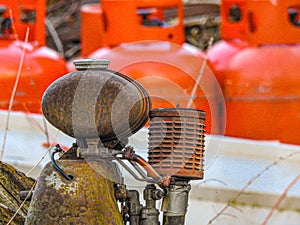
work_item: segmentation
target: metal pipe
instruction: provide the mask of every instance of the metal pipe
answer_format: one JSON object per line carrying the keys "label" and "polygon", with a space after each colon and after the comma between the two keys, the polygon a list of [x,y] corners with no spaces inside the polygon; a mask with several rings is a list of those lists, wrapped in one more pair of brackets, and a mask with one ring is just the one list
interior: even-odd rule
{"label": "metal pipe", "polygon": [[[147,181],[151,183],[155,183],[160,181],[163,179],[162,178],[149,163],[140,156],[136,154],[132,147],[126,147],[124,152],[123,150],[122,154],[122,158],[115,156],[116,160],[136,179],[142,181]],[[137,172],[142,178],[140,178],[121,160],[124,159],[128,160]],[[137,164],[139,164],[147,173],[146,175]]]}
{"label": "metal pipe", "polygon": [[136,180],[141,181],[145,181],[149,183],[155,183],[156,181],[149,177],[143,178],[145,177],[140,178],[130,167],[126,165],[127,164],[123,162],[122,159],[121,159],[117,157],[114,159],[116,159],[118,163],[128,171]]}
{"label": "metal pipe", "polygon": [[141,212],[141,216],[140,225],[160,225],[159,218],[159,212],[156,208],[156,198],[153,198],[153,192],[157,190],[154,184],[148,184],[145,189],[143,195],[144,195],[144,199],[146,203],[146,206],[142,208]]}
{"label": "metal pipe", "polygon": [[140,204],[139,197],[139,192],[135,190],[129,190],[129,201],[127,202],[127,206],[129,209],[129,219],[130,225],[140,225],[140,212],[142,208],[142,205]]}
{"label": "metal pipe", "polygon": [[147,179],[147,174],[141,169],[137,163],[133,161],[129,161],[130,163],[136,170],[144,179]]}
{"label": "metal pipe", "polygon": [[187,211],[188,203],[188,195],[191,188],[190,184],[186,181],[182,181],[178,182],[174,181],[176,182],[171,183],[168,189],[167,195],[165,196],[163,200],[161,209],[164,213],[163,218],[163,225],[184,225],[185,221],[185,216]]}
{"label": "metal pipe", "polygon": [[159,181],[161,178],[161,176],[157,173],[153,167],[140,156],[136,154],[135,153],[133,160],[136,162],[146,170],[149,176],[153,178],[155,180]]}

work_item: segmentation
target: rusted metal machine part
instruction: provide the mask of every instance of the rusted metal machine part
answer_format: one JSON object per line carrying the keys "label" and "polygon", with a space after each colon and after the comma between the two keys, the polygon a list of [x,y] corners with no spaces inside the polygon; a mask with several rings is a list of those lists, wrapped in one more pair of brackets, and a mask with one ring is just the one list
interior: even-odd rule
{"label": "rusted metal machine part", "polygon": [[123,185],[116,185],[116,196],[117,200],[122,204],[120,206],[121,210],[121,214],[123,219],[123,223],[126,224],[129,222],[130,225],[139,225],[140,223],[140,215],[141,209],[144,207],[140,204],[140,200],[139,193],[137,190],[128,190],[126,189],[126,185],[122,184]]}
{"label": "rusted metal machine part", "polygon": [[144,199],[146,203],[146,205],[142,208],[141,212],[141,216],[140,225],[150,225],[148,224],[155,225],[159,225],[159,212],[156,208],[156,200],[158,200],[161,198],[155,196],[155,193],[157,190],[154,184],[148,184],[145,189],[143,195],[144,195]]}
{"label": "rusted metal machine part", "polygon": [[100,159],[93,161],[87,161],[74,155],[72,159],[61,159],[56,161],[59,166],[66,174],[73,176],[73,180],[68,181],[58,173],[50,163],[45,166],[40,176],[34,193],[25,225],[38,224],[107,224],[122,225],[122,219],[117,207],[114,190],[114,182],[116,174],[115,170],[115,166],[110,160]]}
{"label": "rusted metal machine part", "polygon": [[205,113],[201,110],[173,108],[167,108],[163,109],[157,109],[150,111],[149,144],[149,151],[148,153],[149,163],[161,176],[170,176],[170,184],[164,187],[164,196],[161,210],[164,212],[163,221],[163,225],[184,225],[188,204],[188,195],[191,188],[189,181],[193,179],[203,179],[204,144],[205,120]]}
{"label": "rusted metal machine part", "polygon": [[[190,189],[189,180],[203,178],[203,169],[205,118],[205,113],[199,110],[178,108],[158,109],[151,111],[150,116],[149,163],[141,157],[129,146],[125,147],[128,137],[144,126],[148,117],[151,103],[147,93],[143,87],[123,74],[107,70],[108,60],[87,60],[75,61],[78,72],[71,73],[56,81],[47,90],[43,99],[43,110],[47,119],[56,127],[66,133],[76,138],[76,144],[62,156],[59,160],[55,160],[55,153],[64,151],[57,145],[51,156],[52,165],[48,164],[43,170],[33,195],[26,225],[37,224],[118,224],[143,225],[159,225],[159,211],[156,207],[156,201],[163,198],[164,225],[170,224],[183,225],[187,209],[188,195]],[[114,161],[119,162],[135,179],[149,182],[144,191],[145,206],[140,204],[138,191],[127,189],[120,172]],[[117,200],[121,205],[117,207]],[[127,164],[122,161],[127,159]]]}
{"label": "rusted metal machine part", "polygon": [[148,151],[149,164],[160,174],[164,176],[172,176],[181,177],[187,179],[202,179],[203,177],[204,138],[205,126],[204,122],[205,120],[205,113],[201,110],[169,108],[171,109],[157,109],[150,111],[149,144],[149,153]]}
{"label": "rusted metal machine part", "polygon": [[78,71],[70,73],[55,81],[46,91],[43,97],[42,107],[44,115],[50,123],[70,136],[81,139],[84,138],[94,138],[99,137],[104,144],[113,140],[117,140],[126,144],[127,138],[141,128],[146,122],[148,118],[148,112],[151,106],[151,102],[145,89],[139,83],[124,75],[114,71],[106,70],[109,61],[105,60],[98,60],[88,59],[86,60],[79,60],[74,63]]}
{"label": "rusted metal machine part", "polygon": [[142,207],[139,200],[139,192],[135,190],[129,190],[129,198],[126,204],[129,210],[129,221],[130,225],[139,225],[140,219],[140,211]]}
{"label": "rusted metal machine part", "polygon": [[143,192],[143,197],[145,201],[145,206],[140,204],[139,196],[139,192],[135,190],[127,190],[125,185],[118,185],[116,189],[116,194],[117,198],[121,203],[121,212],[123,219],[123,223],[127,225],[128,221],[130,225],[160,225],[159,218],[159,211],[156,207],[156,201],[161,199],[165,194],[163,190],[157,188],[155,184],[147,184]]}
{"label": "rusted metal machine part", "polygon": [[135,153],[134,149],[131,147],[125,147],[125,149],[122,155],[124,159],[126,159],[130,161],[131,162],[135,162],[141,166],[141,167],[145,169],[145,170],[152,179],[156,182],[161,181],[162,178],[148,162],[140,156],[136,154]]}
{"label": "rusted metal machine part", "polygon": [[163,220],[163,225],[174,225],[172,224],[180,225],[184,225],[185,221],[185,216],[187,211],[188,203],[188,195],[191,188],[190,184],[186,181],[182,181],[174,180],[175,181],[171,181],[171,183],[168,189],[166,197],[163,199],[162,208],[163,213],[164,211]]}

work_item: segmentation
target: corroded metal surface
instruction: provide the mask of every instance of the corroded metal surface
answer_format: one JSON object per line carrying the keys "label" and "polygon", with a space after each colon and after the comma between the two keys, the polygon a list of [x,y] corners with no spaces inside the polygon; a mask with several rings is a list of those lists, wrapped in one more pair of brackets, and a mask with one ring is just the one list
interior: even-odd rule
{"label": "corroded metal surface", "polygon": [[184,225],[185,223],[185,216],[187,211],[188,205],[188,197],[191,187],[188,181],[183,182],[174,181],[176,182],[171,182],[166,195],[163,200],[162,205],[162,211],[164,212],[163,219],[163,225],[174,225],[172,224],[180,225]]}
{"label": "corroded metal surface", "polygon": [[203,179],[203,172],[204,150],[205,114],[203,111],[190,109],[157,109],[150,112],[149,143],[149,149],[148,156],[149,162],[156,171],[162,175],[181,177],[192,179]]}
{"label": "corroded metal surface", "polygon": [[84,70],[80,67],[80,71],[70,73],[55,81],[46,91],[43,97],[42,107],[44,115],[50,123],[67,134],[76,138],[94,138],[99,136],[103,142],[117,139],[121,140],[127,138],[138,130],[145,124],[148,119],[148,114],[151,107],[151,103],[147,93],[143,87],[138,83],[130,78],[120,73],[108,70],[91,68]]}
{"label": "corroded metal surface", "polygon": [[[19,171],[12,166],[4,162],[0,161],[0,224],[7,224],[11,219],[18,209],[23,200],[19,197],[19,192],[25,190],[30,190],[34,184],[35,181]],[[23,225],[25,221],[25,217],[29,206],[29,202],[25,202],[25,203],[16,216],[10,223],[12,225]]]}
{"label": "corroded metal surface", "polygon": [[97,224],[104,225],[108,224],[115,225],[122,225],[122,219],[117,206],[114,194],[114,183],[111,181],[114,179],[113,166],[110,161],[100,160],[91,162],[87,162],[83,160],[58,160],[57,163],[67,174],[70,174],[75,178],[71,181],[67,181],[53,168],[51,164],[47,164],[40,175],[27,216],[26,225],[41,224],[59,224],[63,225],[76,224]]}

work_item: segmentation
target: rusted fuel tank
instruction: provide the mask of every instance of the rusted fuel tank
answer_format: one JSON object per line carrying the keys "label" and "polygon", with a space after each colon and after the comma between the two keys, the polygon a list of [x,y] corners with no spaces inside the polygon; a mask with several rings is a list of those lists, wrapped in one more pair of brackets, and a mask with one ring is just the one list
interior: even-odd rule
{"label": "rusted fuel tank", "polygon": [[148,112],[151,107],[151,102],[144,88],[138,83],[132,79],[118,72],[107,70],[109,60],[102,60],[86,59],[73,62],[78,71],[70,73],[60,78],[53,83],[48,88],[43,97],[43,102],[42,106],[43,112],[48,121],[63,132],[75,138],[92,138],[99,137],[104,142],[115,140],[123,141],[142,127],[148,119]]}
{"label": "rusted fuel tank", "polygon": [[[25,225],[40,224],[109,224],[119,225],[123,224],[121,215],[118,208],[115,190],[115,185],[123,182],[119,169],[113,161],[114,157],[112,152],[122,149],[127,143],[127,138],[144,126],[148,118],[151,102],[145,89],[137,82],[120,73],[106,69],[110,61],[87,59],[73,62],[78,71],[67,74],[53,82],[48,88],[43,96],[42,105],[44,115],[51,124],[65,133],[76,138],[76,144],[56,162],[53,155],[57,152],[52,153],[52,163],[48,163],[43,170],[36,186]],[[57,145],[56,152],[61,150]]]}

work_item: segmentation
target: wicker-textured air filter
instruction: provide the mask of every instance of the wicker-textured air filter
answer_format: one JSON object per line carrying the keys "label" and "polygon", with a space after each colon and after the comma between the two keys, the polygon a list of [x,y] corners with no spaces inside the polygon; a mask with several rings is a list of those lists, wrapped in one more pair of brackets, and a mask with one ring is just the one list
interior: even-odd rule
{"label": "wicker-textured air filter", "polygon": [[161,175],[173,176],[190,179],[202,179],[203,177],[204,146],[205,118],[205,113],[199,110],[179,108],[163,108],[161,109],[157,109],[150,111],[149,144],[148,159],[153,168]]}

